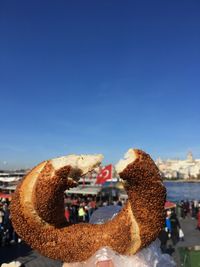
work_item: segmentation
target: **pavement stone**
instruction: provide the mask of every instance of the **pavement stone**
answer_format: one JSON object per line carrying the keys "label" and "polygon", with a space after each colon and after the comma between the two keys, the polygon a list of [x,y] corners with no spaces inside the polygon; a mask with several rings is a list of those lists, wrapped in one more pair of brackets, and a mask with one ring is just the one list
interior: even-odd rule
{"label": "pavement stone", "polygon": [[29,246],[22,242],[23,243],[8,245],[10,246],[1,247],[0,250],[0,264],[5,263],[7,263],[13,261],[18,261],[22,263],[26,267],[60,267],[62,266],[62,262],[54,260],[48,258],[43,256],[36,251],[32,250]]}
{"label": "pavement stone", "polygon": [[197,224],[197,220],[190,217],[190,216],[183,219],[179,219],[181,226],[182,229],[184,233],[184,241],[179,241],[174,248],[169,240],[168,245],[169,246],[171,246],[171,253],[170,253],[174,259],[177,265],[177,267],[181,267],[180,257],[179,253],[178,248],[185,247],[189,247],[200,246],[200,231],[196,229]]}

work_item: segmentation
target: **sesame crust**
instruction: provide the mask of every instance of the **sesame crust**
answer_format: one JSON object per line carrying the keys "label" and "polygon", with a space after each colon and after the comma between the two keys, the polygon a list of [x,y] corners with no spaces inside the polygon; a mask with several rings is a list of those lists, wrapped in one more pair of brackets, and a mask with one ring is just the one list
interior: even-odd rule
{"label": "sesame crust", "polygon": [[[46,222],[57,227],[62,227],[67,225],[67,222],[65,218],[64,211],[64,191],[75,186],[76,186],[76,182],[69,178],[69,176],[72,172],[72,168],[70,166],[66,166],[54,172],[54,169],[50,161],[49,160],[39,175],[34,189],[34,193],[32,196],[32,200],[34,204],[35,209],[39,217],[43,219]],[[81,171],[77,171],[76,175],[81,175]]]}
{"label": "sesame crust", "polygon": [[30,172],[18,186],[12,200],[11,207],[11,213],[13,225],[18,234],[30,245],[44,255],[48,257],[66,262],[80,262],[86,260],[102,247],[109,246],[118,253],[129,255],[133,254],[143,247],[147,245],[156,238],[163,224],[163,216],[165,193],[165,189],[161,183],[159,173],[154,163],[148,155],[137,149],[137,159],[132,163],[128,165],[120,175],[126,182],[125,186],[129,199],[122,210],[113,220],[101,225],[82,224],[67,226],[64,216],[63,197],[63,191],[68,187],[73,186],[72,180],[68,179],[72,170],[70,166],[66,166],[55,172],[53,167],[49,161],[40,164]]}
{"label": "sesame crust", "polygon": [[13,197],[11,209],[13,224],[18,233],[27,243],[31,245],[33,249],[37,249],[42,254],[48,257],[66,262],[77,262],[86,260],[102,247],[108,246],[112,248],[117,252],[123,254],[129,254],[129,251],[132,247],[132,238],[131,240],[133,226],[129,216],[130,207],[127,205],[122,209],[124,210],[110,222],[103,225],[98,225],[82,224],[61,228],[60,229],[38,220],[34,218],[24,215],[24,207],[20,202],[20,190],[17,190]]}
{"label": "sesame crust", "polygon": [[141,244],[141,248],[149,245],[152,241],[156,239],[159,233],[162,229],[164,225],[165,219],[164,205],[166,198],[166,188],[163,186],[159,171],[157,167],[149,155],[140,150],[134,150],[137,155],[137,159],[132,163],[128,165],[125,169],[120,175],[121,178],[126,181],[125,186],[134,216],[139,226],[140,232]]}

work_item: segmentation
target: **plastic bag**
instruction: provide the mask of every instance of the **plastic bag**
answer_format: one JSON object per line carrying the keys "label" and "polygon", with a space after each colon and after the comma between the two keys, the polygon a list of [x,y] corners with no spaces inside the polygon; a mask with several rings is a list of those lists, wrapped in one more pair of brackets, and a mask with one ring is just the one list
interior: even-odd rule
{"label": "plastic bag", "polygon": [[181,228],[179,230],[179,236],[180,240],[182,238],[184,238],[184,234]]}

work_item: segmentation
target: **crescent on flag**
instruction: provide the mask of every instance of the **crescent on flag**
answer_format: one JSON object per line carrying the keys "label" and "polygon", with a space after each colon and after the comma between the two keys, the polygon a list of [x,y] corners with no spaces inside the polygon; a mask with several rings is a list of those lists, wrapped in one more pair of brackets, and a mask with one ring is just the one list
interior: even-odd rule
{"label": "crescent on flag", "polygon": [[112,164],[108,165],[102,169],[100,173],[98,175],[96,180],[96,184],[102,184],[106,182],[108,180],[112,178]]}
{"label": "crescent on flag", "polygon": [[103,172],[102,176],[105,178],[107,178],[109,174],[109,170],[105,169]]}

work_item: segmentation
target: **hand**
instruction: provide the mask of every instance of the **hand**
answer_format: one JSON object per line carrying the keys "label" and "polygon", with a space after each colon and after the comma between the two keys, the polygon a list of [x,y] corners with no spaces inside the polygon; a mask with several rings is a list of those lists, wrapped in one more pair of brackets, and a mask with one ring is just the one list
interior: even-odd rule
{"label": "hand", "polygon": [[13,261],[13,262],[8,263],[4,263],[0,266],[3,267],[20,267],[21,265],[21,263],[17,261]]}
{"label": "hand", "polygon": [[113,260],[103,260],[105,261],[101,261],[97,262],[96,267],[114,267],[114,265],[112,261]]}
{"label": "hand", "polygon": [[[112,261],[113,260],[106,260],[102,261],[98,261],[95,266],[96,267],[114,267],[114,265]],[[62,267],[87,267],[87,264],[81,263],[71,263],[73,264],[69,263],[64,263]]]}

